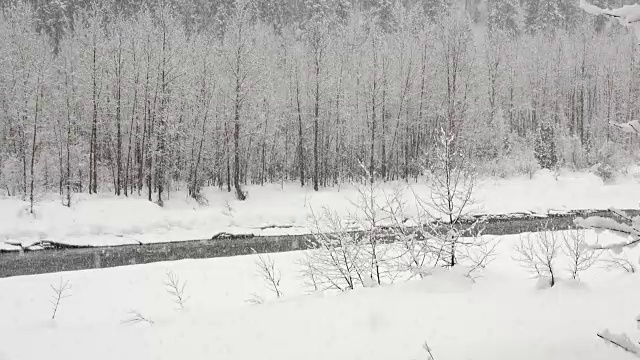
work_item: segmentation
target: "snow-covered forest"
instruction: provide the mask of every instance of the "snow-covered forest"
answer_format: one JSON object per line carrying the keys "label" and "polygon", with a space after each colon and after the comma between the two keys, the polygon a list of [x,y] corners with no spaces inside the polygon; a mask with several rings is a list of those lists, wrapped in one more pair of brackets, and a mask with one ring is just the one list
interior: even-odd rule
{"label": "snow-covered forest", "polygon": [[638,299],[640,295],[640,165],[640,101],[640,4],[623,6],[623,1],[545,0],[0,0],[0,360],[37,359],[176,359],[441,360],[456,359],[591,360],[640,358]]}
{"label": "snow-covered forest", "polygon": [[4,1],[0,20],[0,194],[28,197],[30,193],[112,192],[118,195],[141,194],[161,203],[167,192],[185,189],[196,198],[203,186],[219,186],[244,198],[243,185],[294,181],[318,189],[360,177],[364,169],[383,180],[410,179],[427,171],[435,137],[442,127],[456,136],[456,144],[465,149],[481,173],[490,176],[529,174],[540,168],[590,169],[607,178],[631,158],[638,141],[609,127],[608,122],[627,122],[639,114],[640,60],[634,35],[597,17],[581,12],[575,0],[402,1],[380,0],[143,1],[102,1],[56,0],[32,8],[32,2]]}

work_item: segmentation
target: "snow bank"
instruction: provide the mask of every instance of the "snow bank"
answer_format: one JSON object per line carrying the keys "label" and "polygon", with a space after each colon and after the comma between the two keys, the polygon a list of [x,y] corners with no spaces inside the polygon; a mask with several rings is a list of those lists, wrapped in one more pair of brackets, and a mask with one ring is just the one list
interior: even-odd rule
{"label": "snow bank", "polygon": [[[34,216],[27,213],[27,203],[16,199],[0,199],[0,243],[4,241],[26,245],[45,239],[81,245],[113,245],[173,241],[209,238],[218,232],[272,235],[310,233],[309,218],[313,210],[317,215],[326,207],[344,217],[351,213],[357,213],[358,192],[352,186],[324,189],[317,193],[294,184],[286,184],[282,190],[279,185],[272,185],[247,187],[248,200],[244,202],[236,201],[232,194],[211,187],[204,192],[210,206],[200,206],[181,192],[173,193],[163,209],[141,197],[117,198],[109,195],[91,196],[84,194],[76,196],[72,209],[63,207],[56,196],[38,202]],[[604,209],[614,206],[618,208],[637,208],[640,197],[640,187],[630,175],[611,184],[605,184],[594,174],[564,172],[556,176],[548,171],[541,171],[531,179],[524,177],[508,179],[485,179],[479,182],[475,194],[477,211],[490,214],[525,212],[545,213],[578,209]],[[429,198],[429,189],[423,184],[410,183],[411,189],[404,182],[392,182],[380,186],[380,199],[399,189],[407,205],[407,216],[416,215],[413,191],[425,200]]]}
{"label": "snow bank", "polygon": [[[519,237],[510,236],[501,243],[499,256],[474,284],[455,271],[441,271],[426,279],[362,289],[342,294],[333,293],[306,295],[296,262],[305,252],[296,252],[271,255],[281,272],[285,298],[278,300],[269,295],[256,275],[253,256],[159,263],[129,267],[0,279],[0,348],[5,360],[39,359],[94,360],[128,359],[145,360],[205,359],[352,360],[425,359],[422,343],[428,341],[436,359],[474,359],[573,360],[628,359],[628,355],[602,342],[595,334],[606,328],[635,335],[633,318],[638,312],[639,276],[594,269],[581,275],[585,287],[569,281],[545,290],[535,290],[535,283],[511,258],[512,244]],[[184,291],[189,297],[185,310],[177,312],[163,284],[167,268],[188,282]],[[59,282],[61,278],[71,282],[73,296],[62,301],[56,321],[49,321],[49,284]],[[120,324],[132,307],[155,321],[153,327],[143,323],[131,326]],[[254,291],[268,299],[264,305],[250,305],[245,301]]]}

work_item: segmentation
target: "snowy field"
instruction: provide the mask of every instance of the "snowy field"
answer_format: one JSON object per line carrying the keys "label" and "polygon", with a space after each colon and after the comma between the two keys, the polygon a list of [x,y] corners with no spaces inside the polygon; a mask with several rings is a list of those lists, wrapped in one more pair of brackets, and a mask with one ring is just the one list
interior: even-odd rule
{"label": "snowy field", "polygon": [[[24,246],[43,240],[51,240],[73,244],[96,246],[204,239],[220,232],[262,235],[309,233],[311,211],[320,212],[325,206],[344,216],[357,210],[358,192],[352,187],[322,189],[318,194],[307,188],[303,189],[295,184],[285,184],[284,188],[274,184],[263,187],[257,186],[248,187],[248,200],[244,202],[235,200],[233,194],[212,187],[204,191],[210,205],[202,207],[182,193],[173,193],[163,209],[143,198],[117,198],[107,194],[91,197],[85,194],[76,196],[71,209],[62,206],[58,196],[40,200],[36,207],[34,216],[27,213],[28,204],[16,198],[0,198],[0,249],[18,249],[10,244],[20,243]],[[515,212],[532,212],[545,214],[549,211],[559,211],[583,209],[637,208],[640,197],[640,187],[633,172],[610,183],[605,183],[594,174],[562,172],[558,177],[549,172],[540,172],[531,179],[525,177],[506,179],[486,179],[479,181],[475,192],[476,210],[481,213],[500,214]],[[407,214],[411,216],[414,208],[413,192],[424,199],[429,199],[429,189],[423,184],[396,182],[382,185],[380,190],[390,194],[400,189],[407,204]]]}
{"label": "snowy field", "polygon": [[[512,258],[519,235],[503,237],[496,260],[474,282],[453,272],[444,272],[419,280],[403,281],[375,288],[362,288],[346,293],[309,293],[300,276],[300,266],[295,262],[303,256],[303,251],[270,255],[282,274],[283,298],[277,299],[266,290],[260,277],[256,275],[255,256],[194,260],[75,272],[0,279],[0,360],[58,359],[73,360],[96,359],[191,359],[278,359],[403,360],[428,359],[421,345],[427,340],[436,360],[483,359],[563,360],[630,359],[629,355],[606,344],[596,337],[596,332],[608,328],[613,332],[626,331],[635,336],[635,317],[639,313],[640,277],[620,270],[606,270],[599,264],[580,275],[582,282],[568,280],[564,255],[560,255],[556,270],[562,278],[554,288],[538,289],[537,284]],[[165,289],[166,270],[170,270],[186,282],[185,293],[188,299],[180,312]],[[61,280],[70,282],[72,295],[61,302],[55,320],[51,321],[50,284],[59,284]],[[122,324],[131,309],[135,309],[155,323]],[[265,298],[265,304],[255,305],[247,302],[253,292]],[[595,232],[586,232],[590,242],[596,238]],[[629,258],[636,263],[637,253],[629,253]]]}

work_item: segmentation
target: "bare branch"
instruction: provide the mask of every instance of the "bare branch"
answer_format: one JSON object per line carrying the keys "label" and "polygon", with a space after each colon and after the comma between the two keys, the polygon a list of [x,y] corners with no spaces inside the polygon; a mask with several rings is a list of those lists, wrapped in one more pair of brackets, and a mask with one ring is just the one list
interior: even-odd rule
{"label": "bare branch", "polygon": [[167,281],[164,283],[166,287],[166,291],[172,296],[174,302],[178,305],[179,309],[183,309],[188,299],[184,293],[187,282],[181,282],[180,277],[169,270],[166,273]]}
{"label": "bare branch", "polygon": [[608,330],[604,330],[596,335],[607,343],[615,346],[624,350],[625,351],[634,355],[637,357],[640,357],[640,347],[633,343],[626,334],[611,334]]}
{"label": "bare branch", "polygon": [[61,279],[59,284],[54,286],[55,285],[49,285],[54,293],[50,301],[52,305],[52,315],[51,319],[54,320],[56,316],[59,306],[62,300],[71,296],[71,285],[69,281],[64,281]]}
{"label": "bare branch", "polygon": [[258,259],[255,263],[258,268],[258,274],[261,279],[265,282],[265,287],[269,290],[276,294],[277,298],[284,296],[280,288],[281,274],[279,270],[275,266],[275,261],[268,255],[264,256],[257,253],[253,248],[252,251],[254,254],[258,254]]}
{"label": "bare branch", "polygon": [[154,321],[146,317],[136,310],[135,309],[131,309],[128,313],[128,317],[120,322],[123,324],[132,325],[144,322],[150,325],[150,326],[154,325]]}

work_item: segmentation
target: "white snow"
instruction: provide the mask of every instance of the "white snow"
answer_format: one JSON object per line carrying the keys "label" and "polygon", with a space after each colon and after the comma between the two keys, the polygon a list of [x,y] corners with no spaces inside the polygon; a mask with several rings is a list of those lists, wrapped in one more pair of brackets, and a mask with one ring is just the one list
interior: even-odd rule
{"label": "white snow", "polygon": [[[141,197],[119,198],[109,195],[90,196],[85,194],[75,196],[72,208],[63,207],[58,196],[51,196],[36,204],[35,215],[27,213],[28,203],[15,198],[0,198],[0,246],[7,248],[2,242],[17,243],[27,246],[42,240],[49,240],[78,245],[112,245],[207,239],[220,232],[239,234],[272,235],[309,233],[311,209],[319,214],[325,206],[343,216],[357,211],[358,192],[351,186],[322,189],[317,193],[307,188],[302,189],[297,184],[285,184],[284,189],[274,184],[262,187],[258,186],[247,187],[249,198],[244,202],[235,200],[233,194],[214,188],[205,189],[210,206],[200,206],[181,192],[173,193],[163,209]],[[544,214],[577,209],[637,208],[640,197],[640,186],[632,175],[625,176],[612,183],[605,183],[594,174],[565,172],[556,175],[548,171],[541,171],[531,179],[524,177],[505,179],[484,179],[479,182],[475,194],[475,208],[479,213],[500,214],[519,212]],[[429,199],[429,188],[423,183],[410,183],[412,190],[402,181],[380,185],[380,191],[389,194],[400,188],[407,205],[407,216],[416,216],[413,190],[423,199]]]}
{"label": "white snow", "polygon": [[[615,17],[621,25],[629,28],[634,31],[635,36],[636,36],[640,42],[640,4],[626,5],[619,8],[609,9],[601,8],[591,4],[584,0],[580,0],[580,7],[588,13],[596,15],[605,15]],[[637,133],[637,130],[633,131]]]}
{"label": "white snow", "polygon": [[625,123],[618,123],[610,122],[610,124],[619,128],[625,132],[630,133],[636,134],[640,134],[640,121],[636,120],[635,120]]}
{"label": "white snow", "polygon": [[[72,360],[153,359],[206,359],[351,360],[426,359],[422,344],[427,340],[436,359],[472,359],[573,360],[628,359],[629,355],[604,343],[596,334],[606,328],[634,336],[640,286],[638,275],[595,268],[581,275],[582,283],[561,279],[567,275],[562,263],[558,263],[559,280],[554,288],[537,290],[535,281],[511,259],[512,247],[518,236],[508,236],[501,242],[499,256],[475,282],[463,276],[464,271],[436,271],[425,279],[372,288],[363,288],[347,293],[317,293],[305,295],[296,261],[305,253],[297,252],[270,255],[281,272],[284,297],[276,301],[256,275],[255,256],[180,261],[117,268],[0,279],[0,351],[3,360],[58,359]],[[163,284],[168,269],[187,282],[185,293],[189,298],[184,310],[177,311]],[[50,320],[49,285],[59,283],[61,279],[70,280],[73,296],[62,301],[55,321]],[[132,325],[121,324],[130,309],[135,309],[155,322],[153,326],[143,323]],[[254,291],[267,300],[264,305],[251,305],[246,301]],[[593,241],[597,235],[588,231],[588,240]]]}

